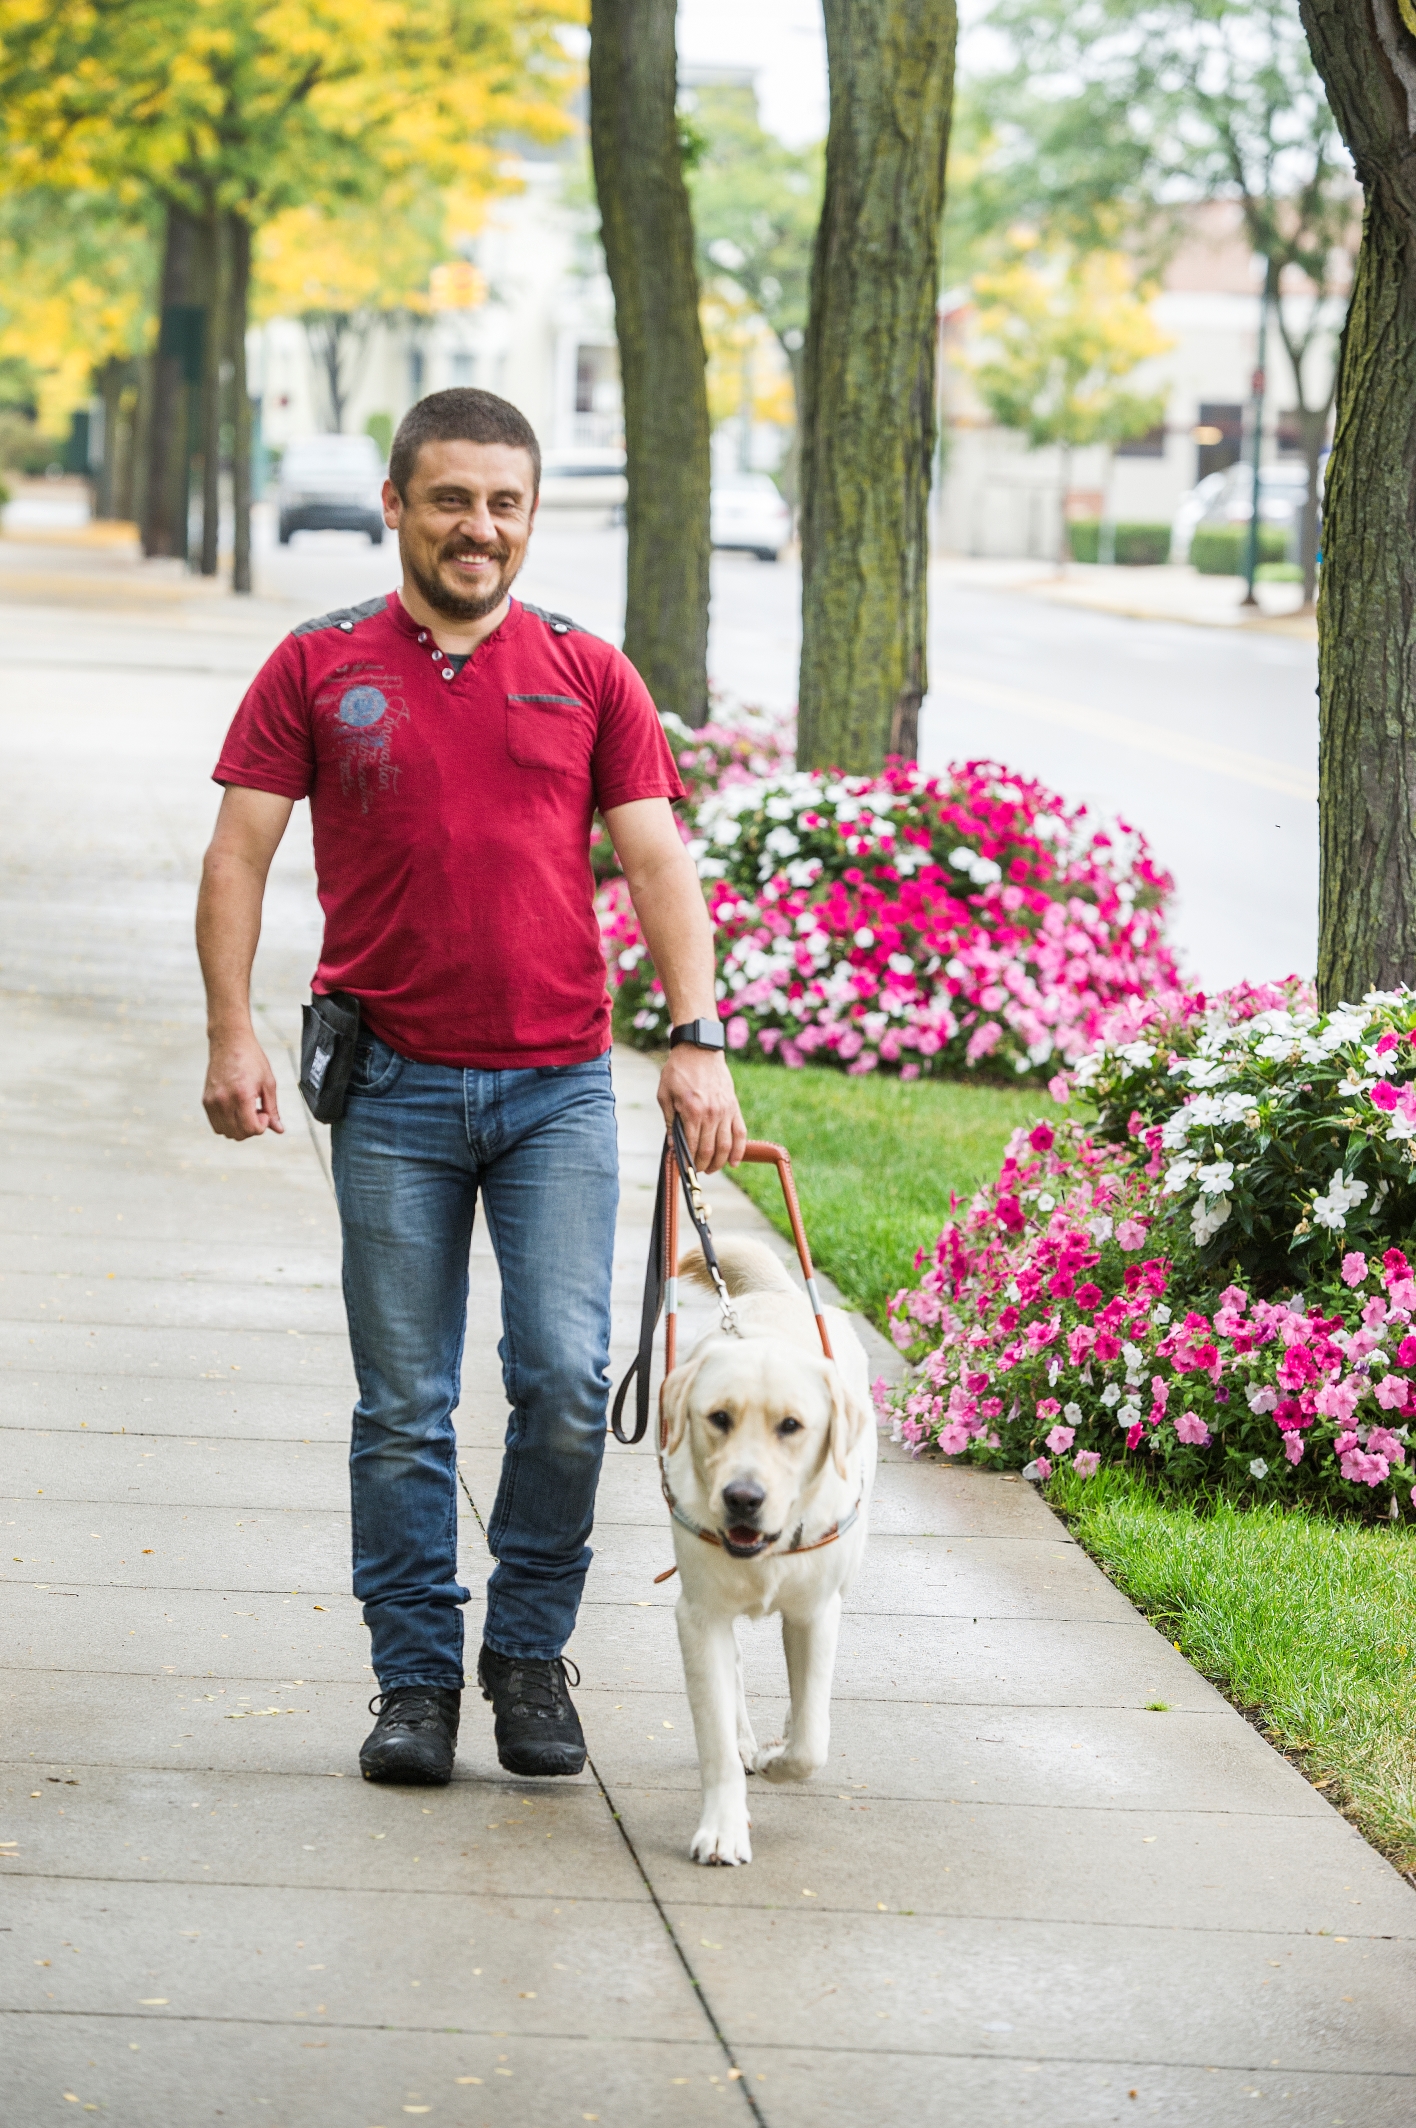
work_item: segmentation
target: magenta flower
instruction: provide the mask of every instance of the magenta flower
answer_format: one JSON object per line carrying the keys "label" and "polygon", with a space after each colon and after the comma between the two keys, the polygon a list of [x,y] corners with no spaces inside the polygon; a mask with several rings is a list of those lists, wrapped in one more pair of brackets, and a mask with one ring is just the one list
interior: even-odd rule
{"label": "magenta flower", "polygon": [[1039,1480],[1045,1481],[1051,1477],[1053,1466],[1047,1457],[1039,1457],[1035,1459],[1034,1469]]}
{"label": "magenta flower", "polygon": [[1056,1417],[1060,1413],[1061,1405],[1057,1399],[1049,1397],[1039,1400],[1036,1406],[1036,1414],[1039,1419]]}
{"label": "magenta flower", "polygon": [[1398,1105],[1399,1097],[1398,1090],[1388,1082],[1383,1080],[1376,1083],[1370,1090],[1370,1098],[1374,1106],[1382,1112],[1389,1114],[1395,1111]]}
{"label": "magenta flower", "polygon": [[1095,1474],[1100,1464],[1100,1456],[1096,1451],[1081,1450],[1073,1458],[1073,1468],[1081,1478],[1089,1478]]}

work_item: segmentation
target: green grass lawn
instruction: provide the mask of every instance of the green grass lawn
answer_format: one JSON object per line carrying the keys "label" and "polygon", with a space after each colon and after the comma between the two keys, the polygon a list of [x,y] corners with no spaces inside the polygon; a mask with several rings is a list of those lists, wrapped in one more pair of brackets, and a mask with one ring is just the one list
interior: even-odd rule
{"label": "green grass lawn", "polygon": [[[1003,1145],[1014,1128],[1051,1108],[1046,1092],[876,1076],[854,1078],[823,1068],[790,1071],[780,1065],[733,1061],[732,1069],[750,1135],[784,1144],[791,1155],[814,1261],[832,1277],[850,1302],[883,1327],[888,1297],[911,1278],[915,1249],[932,1244],[949,1216],[950,1190],[965,1198],[997,1172]],[[789,1231],[775,1169],[743,1165],[732,1177],[785,1234]]]}
{"label": "green grass lawn", "polygon": [[1405,1527],[1377,1528],[1295,1512],[1168,1501],[1126,1472],[1104,1472],[1091,1480],[1055,1478],[1048,1499],[1067,1513],[1075,1535],[1125,1592],[1236,1705],[1259,1717],[1267,1734],[1405,1872],[1416,1867],[1416,1540]]}

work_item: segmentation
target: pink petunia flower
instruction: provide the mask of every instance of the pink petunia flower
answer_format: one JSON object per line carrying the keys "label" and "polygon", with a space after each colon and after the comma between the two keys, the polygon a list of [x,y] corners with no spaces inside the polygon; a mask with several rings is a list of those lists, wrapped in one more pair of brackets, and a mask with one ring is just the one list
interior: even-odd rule
{"label": "pink petunia flower", "polygon": [[750,1036],[750,1026],[748,1021],[742,1014],[732,1016],[726,1025],[725,1034],[728,1047],[736,1051],[746,1047]]}
{"label": "pink petunia flower", "polygon": [[1187,1411],[1177,1416],[1174,1422],[1177,1438],[1187,1445],[1208,1446],[1211,1439],[1210,1429],[1195,1413]]}
{"label": "pink petunia flower", "polygon": [[1302,1460],[1305,1446],[1303,1435],[1291,1432],[1284,1435],[1283,1447],[1286,1458],[1294,1466]]}
{"label": "pink petunia flower", "polygon": [[1384,1080],[1376,1083],[1370,1090],[1370,1098],[1374,1106],[1381,1111],[1389,1114],[1397,1109],[1399,1098],[1398,1090],[1388,1082]]}
{"label": "pink petunia flower", "polygon": [[1116,1229],[1115,1237],[1119,1247],[1126,1252],[1134,1251],[1144,1246],[1147,1236],[1147,1229],[1144,1223],[1134,1218],[1120,1221]]}
{"label": "pink petunia flower", "polygon": [[1346,1286],[1355,1287],[1363,1283],[1368,1275],[1368,1265],[1366,1256],[1357,1250],[1344,1255],[1341,1267],[1341,1275]]}
{"label": "pink petunia flower", "polygon": [[1071,1449],[1075,1438],[1075,1428],[1065,1425],[1056,1425],[1051,1428],[1046,1437],[1047,1446],[1054,1454],[1061,1455]]}
{"label": "pink petunia flower", "polygon": [[1060,1402],[1054,1398],[1045,1398],[1038,1401],[1036,1408],[1036,1415],[1040,1418],[1054,1418],[1060,1413],[1061,1407]]}
{"label": "pink petunia flower", "polygon": [[943,1427],[937,1437],[938,1446],[945,1454],[956,1455],[967,1447],[970,1437],[968,1431],[960,1421],[954,1419]]}
{"label": "pink petunia flower", "polygon": [[1097,1451],[1084,1450],[1078,1452],[1073,1458],[1073,1468],[1081,1478],[1089,1478],[1095,1474],[1100,1464],[1100,1455]]}
{"label": "pink petunia flower", "polygon": [[1035,1461],[1035,1468],[1037,1476],[1040,1480],[1045,1481],[1051,1476],[1053,1467],[1047,1457],[1038,1457]]}
{"label": "pink petunia flower", "polygon": [[1392,1373],[1374,1385],[1374,1393],[1377,1404],[1385,1410],[1400,1411],[1405,1408],[1408,1400],[1409,1386],[1405,1377]]}

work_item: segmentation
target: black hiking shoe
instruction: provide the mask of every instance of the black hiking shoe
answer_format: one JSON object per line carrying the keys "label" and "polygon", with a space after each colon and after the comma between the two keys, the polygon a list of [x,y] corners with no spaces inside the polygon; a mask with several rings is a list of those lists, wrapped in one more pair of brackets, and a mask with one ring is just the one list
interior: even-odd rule
{"label": "black hiking shoe", "polygon": [[[503,1768],[515,1774],[535,1776],[576,1775],[582,1771],[587,1753],[582,1728],[568,1691],[565,1659],[541,1660],[505,1657],[483,1644],[476,1672],[484,1697],[492,1702],[498,1757]],[[579,1673],[575,1670],[574,1683],[580,1685]]]}
{"label": "black hiking shoe", "polygon": [[445,1786],[451,1779],[459,1724],[461,1691],[420,1685],[393,1688],[369,1702],[370,1711],[377,1714],[375,1727],[360,1749],[360,1766],[363,1777],[371,1781]]}

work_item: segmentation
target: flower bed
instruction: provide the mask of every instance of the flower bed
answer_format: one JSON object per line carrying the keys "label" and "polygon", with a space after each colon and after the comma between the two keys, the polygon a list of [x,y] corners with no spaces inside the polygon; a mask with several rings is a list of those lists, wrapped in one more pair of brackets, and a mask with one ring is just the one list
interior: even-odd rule
{"label": "flower bed", "polygon": [[[892,1333],[916,1371],[879,1403],[896,1440],[1046,1477],[1064,1460],[1082,1476],[1133,1458],[1180,1484],[1365,1503],[1390,1512],[1399,1478],[1409,1500],[1408,1428],[1416,1417],[1416,1279],[1402,1244],[1416,1211],[1416,994],[1380,995],[1320,1016],[1291,985],[1285,993],[1247,991],[1207,1009],[1201,998],[1146,1008],[1084,1060],[1074,1077],[1100,1104],[1100,1125],[1041,1122],[1010,1140],[1000,1176],[940,1238],[918,1281],[891,1302]],[[1286,1276],[1306,1289],[1279,1293]]]}
{"label": "flower bed", "polygon": [[[1123,1001],[1174,989],[1177,974],[1163,935],[1163,907],[1173,882],[1152,863],[1144,838],[1122,824],[1107,832],[1045,788],[991,763],[975,761],[930,778],[913,765],[895,764],[878,778],[786,771],[721,782],[698,800],[687,827],[717,932],[720,990],[731,1048],[797,1067],[814,1060],[861,1073],[883,1066],[909,1077],[980,1069],[1034,1074],[1080,1056],[1110,1011]],[[621,882],[601,890],[602,926],[621,1022],[644,1047],[663,1043],[669,1016]]]}

